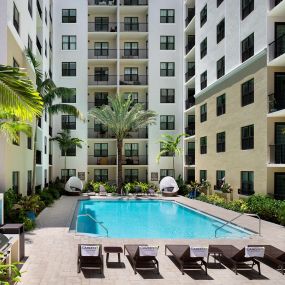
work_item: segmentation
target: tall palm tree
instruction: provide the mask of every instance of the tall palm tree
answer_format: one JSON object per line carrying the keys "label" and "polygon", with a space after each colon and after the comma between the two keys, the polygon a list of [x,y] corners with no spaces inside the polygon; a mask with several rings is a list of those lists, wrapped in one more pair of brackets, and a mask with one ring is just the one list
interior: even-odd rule
{"label": "tall palm tree", "polygon": [[[58,142],[59,146],[59,147],[63,152],[65,157],[65,161],[64,168],[66,171],[66,161],[67,151],[71,148],[75,146],[76,147],[82,148],[82,144],[80,143],[84,142],[80,139],[78,138],[72,138],[70,134],[70,130],[63,130],[63,132],[58,132],[56,137],[50,139],[51,141],[55,141]],[[66,182],[66,174],[65,177],[64,182]]]}
{"label": "tall palm tree", "polygon": [[175,136],[167,134],[163,134],[162,137],[165,138],[159,141],[159,142],[161,146],[161,149],[158,155],[157,156],[157,160],[158,164],[162,155],[168,154],[172,156],[173,164],[173,172],[174,170],[174,165],[175,155],[180,155],[182,150],[180,146],[181,140],[183,136],[186,136],[186,134],[182,134]]}
{"label": "tall palm tree", "polygon": [[[68,104],[64,104],[60,103],[54,104],[54,99],[63,97],[67,98],[70,97],[73,93],[71,89],[62,87],[57,87],[54,83],[50,78],[43,80],[43,75],[40,69],[40,63],[35,57],[31,50],[28,49],[26,52],[26,56],[32,65],[34,69],[36,77],[36,84],[37,90],[41,97],[43,101],[44,110],[48,112],[51,116],[59,113],[63,113],[76,116],[83,119],[82,115],[76,107]],[[36,120],[34,139],[34,151],[33,170],[32,189],[32,193],[35,193],[35,182],[36,174],[35,176],[36,164],[36,158],[37,136],[37,128],[39,117],[37,117]]]}
{"label": "tall palm tree", "polygon": [[35,89],[31,80],[28,79],[27,73],[22,71],[18,68],[14,68],[9,66],[0,65],[0,111],[11,113],[21,120],[32,120],[35,116],[39,116],[42,112],[43,108],[43,104],[42,99],[38,92]]}
{"label": "tall palm tree", "polygon": [[111,106],[107,105],[100,107],[95,107],[89,111],[89,115],[93,117],[108,128],[112,132],[113,132],[117,141],[117,162],[118,172],[117,183],[118,191],[120,191],[122,186],[122,153],[123,139],[127,137],[128,133],[131,131],[135,131],[139,129],[155,123],[157,114],[151,110],[144,110],[142,104],[134,104],[130,97],[127,101],[122,93],[111,100]]}

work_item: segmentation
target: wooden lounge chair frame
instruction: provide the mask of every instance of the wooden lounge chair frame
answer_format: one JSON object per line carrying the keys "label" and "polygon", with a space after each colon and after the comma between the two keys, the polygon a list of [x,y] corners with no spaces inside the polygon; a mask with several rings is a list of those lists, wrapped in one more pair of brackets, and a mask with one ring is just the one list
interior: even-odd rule
{"label": "wooden lounge chair frame", "polygon": [[[77,271],[79,274],[81,270],[84,269],[99,269],[101,274],[105,273],[104,272],[104,267],[102,249],[102,245],[100,244],[79,244],[78,247],[78,254],[77,267]],[[81,246],[84,245],[100,246],[99,247],[99,255],[97,256],[82,256],[81,253]]]}
{"label": "wooden lounge chair frame", "polygon": [[264,247],[265,249],[264,257],[262,258],[257,258],[261,261],[269,261],[277,265],[277,269],[281,268],[280,269],[282,274],[284,275],[285,259],[285,252],[271,245],[249,245],[253,247],[255,246],[260,247]]}
{"label": "wooden lounge chair frame", "polygon": [[221,256],[232,263],[234,267],[234,271],[237,276],[237,274],[238,266],[247,264],[248,262],[252,262],[251,267],[253,270],[254,265],[258,265],[257,266],[259,274],[261,276],[260,263],[256,258],[252,257],[245,257],[245,248],[241,249],[239,249],[232,245],[210,245],[209,248],[209,252],[219,252]]}
{"label": "wooden lounge chair frame", "polygon": [[129,258],[134,270],[134,273],[137,274],[137,270],[156,270],[157,274],[159,274],[159,263],[156,257],[148,256],[140,256],[139,253],[139,246],[148,246],[145,244],[139,244],[135,245],[127,244],[128,245],[124,245],[124,252],[125,256],[127,251]]}
{"label": "wooden lounge chair frame", "polygon": [[198,262],[201,262],[200,266],[202,270],[202,264],[203,266],[204,264],[206,276],[207,274],[207,263],[204,259],[203,257],[191,257],[190,254],[190,246],[188,245],[165,245],[165,256],[168,250],[179,264],[182,275],[184,275],[185,270],[189,270],[193,269],[193,264],[194,265],[199,265]]}

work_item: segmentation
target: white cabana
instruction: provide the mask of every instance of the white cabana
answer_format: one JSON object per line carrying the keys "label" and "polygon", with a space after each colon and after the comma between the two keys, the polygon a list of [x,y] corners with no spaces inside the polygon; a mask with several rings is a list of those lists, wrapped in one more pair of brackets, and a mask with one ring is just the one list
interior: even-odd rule
{"label": "white cabana", "polygon": [[83,184],[82,182],[78,177],[74,176],[72,178],[71,176],[65,185],[65,191],[69,192],[70,193],[78,193],[82,191],[83,189]]}
{"label": "white cabana", "polygon": [[174,178],[170,176],[165,176],[160,182],[160,190],[161,190],[163,195],[166,196],[176,196],[179,189],[179,188]]}

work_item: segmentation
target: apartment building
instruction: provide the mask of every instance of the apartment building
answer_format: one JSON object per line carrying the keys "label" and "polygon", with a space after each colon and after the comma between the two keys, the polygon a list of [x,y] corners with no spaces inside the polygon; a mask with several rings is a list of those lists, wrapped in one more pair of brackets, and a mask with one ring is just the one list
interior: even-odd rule
{"label": "apartment building", "polygon": [[[51,9],[52,1],[48,0],[13,0],[0,0],[0,37],[1,41],[0,58],[0,63],[6,65],[25,68],[30,78],[35,82],[35,75],[31,66],[25,57],[25,48],[29,47],[41,62],[41,70],[43,74],[49,74],[50,70],[52,55],[51,36],[52,38],[52,20]],[[33,141],[24,134],[20,134],[20,140],[19,144],[8,143],[2,135],[0,138],[0,185],[1,193],[10,188],[12,188],[25,195],[31,193],[33,161]],[[51,178],[52,164],[51,148],[49,146],[49,138],[52,130],[47,113],[39,121],[37,128],[37,136],[36,175],[36,186],[40,189],[44,187]],[[33,130],[35,127],[35,122],[33,122]]]}
{"label": "apartment building", "polygon": [[195,174],[196,180],[208,179],[213,187],[212,191],[218,191],[224,181],[232,185],[234,198],[246,196],[256,193],[271,194],[278,198],[284,198],[285,192],[284,149],[284,73],[284,40],[285,5],[284,1],[229,1],[225,0],[211,1],[196,1],[195,14],[195,64],[196,68],[195,77]]}

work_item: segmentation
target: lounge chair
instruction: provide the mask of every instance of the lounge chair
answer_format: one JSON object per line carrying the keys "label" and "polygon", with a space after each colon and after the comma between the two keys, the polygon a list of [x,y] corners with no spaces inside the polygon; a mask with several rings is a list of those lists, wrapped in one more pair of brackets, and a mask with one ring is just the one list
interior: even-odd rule
{"label": "lounge chair", "polygon": [[249,245],[252,247],[256,246],[259,247],[264,247],[265,249],[264,257],[259,259],[262,261],[269,261],[277,265],[277,269],[280,268],[281,270],[281,272],[284,276],[285,258],[285,251],[283,251],[273,246],[269,245]]}
{"label": "lounge chair", "polygon": [[241,249],[239,249],[232,245],[210,245],[209,248],[209,254],[212,253],[218,253],[227,260],[234,265],[234,271],[236,275],[237,273],[237,267],[242,265],[246,265],[247,262],[252,262],[251,267],[253,268],[254,265],[257,265],[258,269],[259,275],[261,275],[260,267],[260,263],[261,262],[257,261],[256,256],[246,257],[246,252],[245,248]]}
{"label": "lounge chair", "polygon": [[[171,252],[176,261],[180,264],[180,269],[183,275],[185,270],[193,268],[193,265],[198,265],[202,268],[202,264],[203,266],[204,264],[206,276],[207,274],[207,262],[205,262],[204,257],[207,257],[208,253],[203,257],[197,257],[191,256],[190,250],[190,246],[188,245],[165,245],[165,254],[166,256],[167,250]],[[200,266],[198,262],[201,262]]]}
{"label": "lounge chair", "polygon": [[[137,274],[137,269],[144,270],[156,270],[159,275],[159,263],[157,259],[156,260],[156,255],[158,248],[159,247],[148,247],[148,246],[144,244],[139,244],[141,245],[124,245],[124,254],[128,253],[129,258],[134,270],[134,273]],[[150,252],[148,254],[148,248],[150,248]],[[146,252],[142,252],[143,249]]]}
{"label": "lounge chair", "polygon": [[103,264],[102,245],[100,244],[79,244],[78,247],[78,257],[77,266],[78,272],[79,274],[82,269],[99,269],[101,274],[103,274],[104,270],[103,269]]}
{"label": "lounge chair", "polygon": [[177,196],[179,189],[180,188],[169,187],[165,187],[167,188],[162,189],[162,195],[166,197],[172,197]]}
{"label": "lounge chair", "polygon": [[102,185],[100,185],[99,188],[99,195],[102,196],[107,196],[107,192],[104,186]]}

